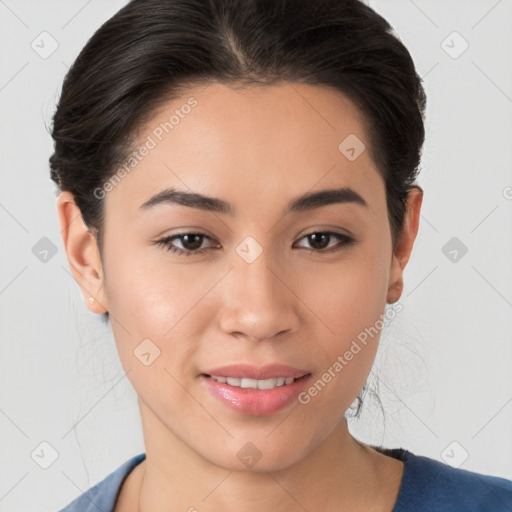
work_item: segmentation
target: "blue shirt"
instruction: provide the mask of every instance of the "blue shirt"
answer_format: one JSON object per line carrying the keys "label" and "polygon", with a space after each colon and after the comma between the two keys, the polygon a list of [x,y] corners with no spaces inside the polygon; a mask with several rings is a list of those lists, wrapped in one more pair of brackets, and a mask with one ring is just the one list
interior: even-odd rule
{"label": "blue shirt", "polygon": [[[404,469],[397,499],[392,512],[512,512],[512,481],[502,478],[454,468],[438,461],[422,456],[418,456],[404,449],[389,449],[372,447],[380,452],[403,461]],[[142,453],[130,459],[85,493],[75,499],[59,512],[112,512],[123,480],[135,466],[145,459],[146,454]]]}

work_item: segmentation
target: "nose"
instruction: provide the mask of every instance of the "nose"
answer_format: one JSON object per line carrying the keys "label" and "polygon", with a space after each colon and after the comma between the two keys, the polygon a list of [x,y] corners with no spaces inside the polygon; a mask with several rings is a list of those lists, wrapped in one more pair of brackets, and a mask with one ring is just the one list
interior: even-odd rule
{"label": "nose", "polygon": [[290,272],[285,272],[267,256],[267,251],[263,251],[255,261],[248,263],[241,258],[235,258],[233,267],[223,282],[223,304],[220,320],[220,327],[226,333],[254,341],[272,339],[279,335],[289,334],[296,331],[300,321],[297,308],[299,301],[293,290],[293,280]]}

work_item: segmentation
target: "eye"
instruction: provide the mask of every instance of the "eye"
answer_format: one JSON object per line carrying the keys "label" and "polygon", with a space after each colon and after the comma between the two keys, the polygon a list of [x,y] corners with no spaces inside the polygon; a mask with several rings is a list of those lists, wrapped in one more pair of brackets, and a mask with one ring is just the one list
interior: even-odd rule
{"label": "eye", "polygon": [[[356,240],[353,238],[343,234],[329,231],[319,231],[310,233],[301,238],[301,240],[306,238],[313,248],[304,248],[309,252],[315,252],[319,253],[324,252],[333,252],[341,250],[347,246],[354,244]],[[326,250],[326,247],[329,247],[329,242],[334,238],[339,240],[338,244]]]}
{"label": "eye", "polygon": [[[156,242],[158,245],[162,245],[169,251],[176,254],[186,256],[194,254],[203,254],[208,248],[200,248],[204,239],[212,239],[206,235],[199,233],[183,233],[164,238]],[[179,240],[182,245],[184,245],[184,249],[175,247],[174,240]]]}
{"label": "eye", "polygon": [[[194,233],[190,232],[169,236],[157,241],[156,244],[163,246],[170,252],[182,256],[199,255],[207,251],[211,247],[202,247],[204,240],[211,240],[210,237],[201,233]],[[304,236],[299,240],[307,239],[313,248],[304,248],[307,252],[325,253],[338,251],[356,242],[356,240],[344,234],[328,231],[317,231]],[[333,238],[338,239],[338,244],[328,249],[329,243]],[[175,246],[177,240],[182,246],[182,248]]]}

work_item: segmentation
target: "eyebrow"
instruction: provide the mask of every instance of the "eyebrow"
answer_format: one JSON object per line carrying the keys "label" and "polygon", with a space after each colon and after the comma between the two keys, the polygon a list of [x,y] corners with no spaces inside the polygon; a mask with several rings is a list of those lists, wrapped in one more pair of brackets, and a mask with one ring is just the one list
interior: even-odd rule
{"label": "eyebrow", "polygon": [[[143,203],[139,208],[143,210],[147,210],[157,205],[164,204],[177,204],[206,211],[227,214],[234,217],[235,211],[231,204],[221,199],[207,196],[197,193],[181,191],[171,187],[156,194]],[[361,195],[349,187],[343,187],[336,189],[329,189],[305,194],[292,200],[288,205],[284,213],[300,212],[318,208],[333,204],[348,203],[357,204],[367,208],[368,205]]]}

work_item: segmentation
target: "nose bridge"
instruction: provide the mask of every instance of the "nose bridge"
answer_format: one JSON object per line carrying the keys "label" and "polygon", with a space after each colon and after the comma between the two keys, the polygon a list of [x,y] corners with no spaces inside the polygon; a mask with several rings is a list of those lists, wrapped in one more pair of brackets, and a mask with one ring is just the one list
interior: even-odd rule
{"label": "nose bridge", "polygon": [[285,276],[279,276],[281,267],[272,256],[272,251],[263,249],[255,240],[249,237],[237,247],[233,267],[227,278],[221,327],[227,332],[244,334],[253,339],[262,339],[269,338],[283,331],[295,329],[297,320],[292,302],[294,295],[287,287]]}
{"label": "nose bridge", "polygon": [[249,262],[241,258],[235,265],[233,278],[238,280],[237,286],[241,286],[241,294],[249,299],[254,306],[266,306],[273,301],[282,303],[282,290],[277,289],[283,287],[282,282],[275,276],[280,272],[275,268],[278,267],[273,259],[270,251],[264,251],[253,261]]}

